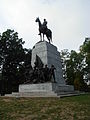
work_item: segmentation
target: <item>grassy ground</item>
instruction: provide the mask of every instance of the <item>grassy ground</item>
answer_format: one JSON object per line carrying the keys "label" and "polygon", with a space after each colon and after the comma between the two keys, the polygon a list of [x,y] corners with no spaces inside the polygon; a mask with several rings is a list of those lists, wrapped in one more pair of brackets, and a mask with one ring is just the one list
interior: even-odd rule
{"label": "grassy ground", "polygon": [[86,94],[88,95],[83,95],[70,97],[62,98],[16,98],[0,97],[0,120],[90,120],[90,94]]}

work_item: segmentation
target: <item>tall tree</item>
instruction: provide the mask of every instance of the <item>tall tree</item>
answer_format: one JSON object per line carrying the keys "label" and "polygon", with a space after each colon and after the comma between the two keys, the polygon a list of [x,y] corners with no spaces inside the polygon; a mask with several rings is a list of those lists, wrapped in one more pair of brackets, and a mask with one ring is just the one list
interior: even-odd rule
{"label": "tall tree", "polygon": [[85,78],[90,80],[90,38],[86,38],[82,46],[80,46],[80,51],[84,56],[84,60],[86,64],[84,71],[85,73]]}
{"label": "tall tree", "polygon": [[24,44],[24,41],[21,41],[23,40],[18,38],[18,33],[13,30],[8,29],[8,30],[2,33],[2,35],[0,35],[0,70],[2,74],[2,92],[5,93],[8,91],[9,92],[11,92],[13,87],[12,88],[13,84],[18,84],[17,77],[19,67],[23,64],[25,53],[22,45]]}
{"label": "tall tree", "polygon": [[63,55],[65,56],[61,56],[63,59],[63,63],[65,64],[64,69],[65,73],[64,71],[65,75],[63,76],[65,76],[67,84],[72,85],[74,85],[75,89],[83,90],[85,85],[84,81],[83,77],[84,79],[84,71],[83,70],[85,67],[84,57],[82,53],[79,52],[78,54],[77,52],[73,50],[69,53],[68,52],[64,50],[63,53],[64,51]]}

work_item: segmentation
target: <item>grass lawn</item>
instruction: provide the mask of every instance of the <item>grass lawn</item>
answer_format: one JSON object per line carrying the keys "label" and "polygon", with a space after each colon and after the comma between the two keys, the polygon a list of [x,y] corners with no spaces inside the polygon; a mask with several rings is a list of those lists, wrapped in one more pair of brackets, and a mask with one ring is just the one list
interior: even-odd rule
{"label": "grass lawn", "polygon": [[90,94],[86,94],[88,95],[83,95],[70,97],[60,98],[14,98],[4,97],[0,97],[0,120],[90,120]]}

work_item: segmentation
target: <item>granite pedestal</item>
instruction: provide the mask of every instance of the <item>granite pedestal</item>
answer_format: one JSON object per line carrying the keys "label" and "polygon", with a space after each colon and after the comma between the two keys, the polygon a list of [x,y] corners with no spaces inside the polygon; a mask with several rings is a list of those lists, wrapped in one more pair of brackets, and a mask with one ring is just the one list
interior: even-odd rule
{"label": "granite pedestal", "polygon": [[55,72],[55,80],[56,80],[58,84],[65,84],[65,80],[63,78],[62,66],[60,57],[60,53],[58,52],[57,47],[45,41],[41,41],[41,42],[35,44],[35,45],[32,50],[32,58],[31,63],[32,67],[34,67],[34,63],[36,59],[36,55],[38,55],[42,61],[45,66],[47,64],[50,69],[51,65],[54,65],[56,69]]}
{"label": "granite pedestal", "polygon": [[41,97],[47,96],[45,97],[50,97],[55,96],[53,97],[59,96],[57,95],[67,92],[65,93],[70,92],[74,92],[74,87],[72,86],[66,85],[65,81],[63,77],[62,65],[61,63],[60,54],[57,49],[57,47],[45,41],[41,41],[37,43],[36,43],[32,50],[32,56],[31,63],[32,67],[34,67],[34,63],[36,59],[36,55],[38,55],[45,66],[47,64],[50,69],[51,65],[54,65],[56,69],[55,72],[55,79],[57,83],[48,83],[32,84],[25,84],[19,85],[19,92],[21,95],[22,96],[40,96],[38,97],[42,96]]}

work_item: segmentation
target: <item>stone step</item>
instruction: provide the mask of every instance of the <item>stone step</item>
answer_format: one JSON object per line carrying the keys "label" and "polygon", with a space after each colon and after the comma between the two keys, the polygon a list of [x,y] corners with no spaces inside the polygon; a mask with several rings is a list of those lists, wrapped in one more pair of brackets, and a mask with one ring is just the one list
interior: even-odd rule
{"label": "stone step", "polygon": [[63,97],[66,97],[71,96],[80,95],[81,93],[77,91],[71,92],[61,92],[55,93],[54,91],[50,92],[52,91],[48,92],[25,92],[27,93],[23,92],[25,93],[21,92],[17,93],[13,92],[12,94],[7,94],[4,96],[11,97],[18,97],[16,98],[21,97],[61,97],[59,98]]}
{"label": "stone step", "polygon": [[[26,93],[19,93],[20,97],[57,97],[57,93],[51,92],[30,92]],[[15,95],[14,93],[13,95]]]}
{"label": "stone step", "polygon": [[19,96],[19,92],[14,92],[11,94],[5,94],[6,97],[13,97],[16,96],[14,97]]}
{"label": "stone step", "polygon": [[57,88],[57,92],[74,92],[74,90],[73,86],[69,85],[59,85],[58,83],[57,87],[58,86]]}
{"label": "stone step", "polygon": [[82,93],[78,91],[74,91],[72,92],[59,92],[58,91],[57,96],[63,97],[74,96],[82,94]]}
{"label": "stone step", "polygon": [[63,92],[59,91],[54,93],[57,93],[57,95],[62,95],[67,94],[65,95],[70,94],[79,94],[81,92],[77,91],[69,91],[65,92],[67,91],[61,91]]}
{"label": "stone step", "polygon": [[15,97],[57,97],[57,93],[51,92],[20,92],[18,93],[12,93],[12,96]]}
{"label": "stone step", "polygon": [[[68,94],[62,94],[58,95],[60,98],[73,96],[78,96],[82,94],[83,93],[72,93]],[[85,94],[85,93],[84,92],[84,94]]]}

